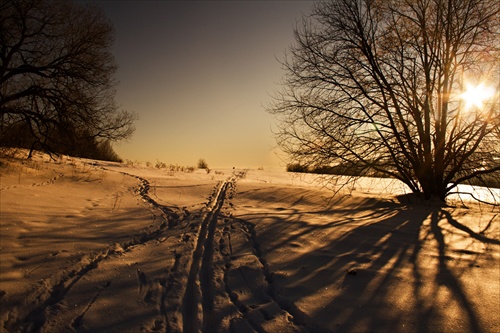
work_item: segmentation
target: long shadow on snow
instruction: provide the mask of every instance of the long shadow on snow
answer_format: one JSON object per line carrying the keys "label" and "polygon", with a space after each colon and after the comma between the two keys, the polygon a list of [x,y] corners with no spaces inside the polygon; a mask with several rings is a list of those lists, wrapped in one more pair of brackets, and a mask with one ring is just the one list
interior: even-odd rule
{"label": "long shadow on snow", "polygon": [[[478,257],[457,260],[457,254],[471,253],[467,250],[453,249],[446,244],[448,235],[462,231],[470,235],[469,241],[490,244],[499,244],[498,240],[490,238],[461,224],[445,209],[435,206],[430,207],[419,204],[405,206],[389,202],[367,199],[364,204],[353,207],[342,205],[322,211],[304,213],[293,209],[283,213],[268,213],[261,225],[262,214],[249,214],[239,217],[254,224],[261,253],[269,265],[268,269],[273,272],[274,294],[313,332],[405,331],[412,332],[463,330],[471,332],[482,332],[490,330],[478,314],[477,304],[472,303],[469,291],[463,285],[461,277],[466,271],[474,267]],[[337,220],[320,224],[308,222],[314,214],[325,214]],[[300,249],[312,239],[321,240],[319,246]],[[303,286],[315,286],[313,295],[306,294],[313,289]],[[440,224],[443,220],[448,222],[445,229]],[[289,250],[289,256],[282,256]]]}

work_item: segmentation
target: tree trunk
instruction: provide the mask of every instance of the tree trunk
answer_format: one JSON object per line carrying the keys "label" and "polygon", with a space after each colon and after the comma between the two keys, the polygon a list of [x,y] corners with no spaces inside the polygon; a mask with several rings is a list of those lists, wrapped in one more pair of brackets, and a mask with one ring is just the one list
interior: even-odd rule
{"label": "tree trunk", "polygon": [[33,155],[34,150],[37,143],[37,140],[35,140],[31,146],[29,151],[27,159],[31,159]]}
{"label": "tree trunk", "polygon": [[444,184],[442,179],[437,179],[433,173],[429,173],[429,176],[422,178],[420,182],[423,193],[426,200],[430,200],[436,198],[443,202],[445,201],[446,195],[446,184]]}

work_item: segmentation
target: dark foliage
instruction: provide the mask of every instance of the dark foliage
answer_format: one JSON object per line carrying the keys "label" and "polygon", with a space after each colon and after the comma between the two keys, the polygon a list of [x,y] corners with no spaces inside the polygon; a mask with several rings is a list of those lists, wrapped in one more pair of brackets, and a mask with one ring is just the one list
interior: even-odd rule
{"label": "dark foliage", "polygon": [[97,7],[83,6],[68,0],[12,0],[0,2],[0,142],[5,145],[75,155],[92,155],[98,146],[107,140],[116,141],[129,138],[132,134],[135,115],[118,109],[114,101],[116,83],[114,79],[116,68],[111,50],[114,34],[112,25]]}
{"label": "dark foliage", "polygon": [[[51,142],[50,149],[50,153],[61,154],[77,157],[119,162],[123,162],[113,149],[110,140],[98,140],[85,130],[74,129],[70,131],[66,130],[54,133]],[[38,150],[44,150],[42,145],[39,145],[37,140],[25,123],[19,123],[4,129],[0,135],[0,147],[25,148],[31,151]]]}

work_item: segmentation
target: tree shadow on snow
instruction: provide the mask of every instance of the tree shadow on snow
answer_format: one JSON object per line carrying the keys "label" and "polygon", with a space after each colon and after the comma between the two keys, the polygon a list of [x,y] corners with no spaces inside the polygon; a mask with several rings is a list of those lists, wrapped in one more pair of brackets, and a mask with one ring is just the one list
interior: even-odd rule
{"label": "tree shadow on snow", "polygon": [[[455,331],[484,332],[498,328],[498,320],[488,316],[488,304],[494,307],[500,295],[494,295],[490,303],[482,304],[489,284],[498,287],[498,264],[492,253],[498,250],[498,228],[494,213],[484,229],[476,231],[474,227],[460,222],[454,215],[452,209],[423,204],[405,205],[373,199],[367,199],[358,205],[350,206],[342,203],[321,211],[304,213],[298,210],[276,211],[264,217],[248,214],[240,217],[255,225],[256,237],[260,251],[273,275],[273,292],[275,298],[312,332],[404,332]],[[482,276],[486,280],[478,282]],[[318,223],[317,216],[323,219]]]}

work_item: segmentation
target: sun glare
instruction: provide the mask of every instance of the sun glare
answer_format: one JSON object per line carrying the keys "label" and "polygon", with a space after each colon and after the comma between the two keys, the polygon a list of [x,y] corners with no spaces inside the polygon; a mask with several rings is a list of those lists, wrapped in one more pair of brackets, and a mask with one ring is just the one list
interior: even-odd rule
{"label": "sun glare", "polygon": [[465,101],[465,108],[470,109],[473,107],[477,107],[478,109],[482,108],[484,101],[490,98],[494,95],[494,87],[485,86],[482,83],[476,86],[471,85],[467,84],[467,90],[459,96]]}

